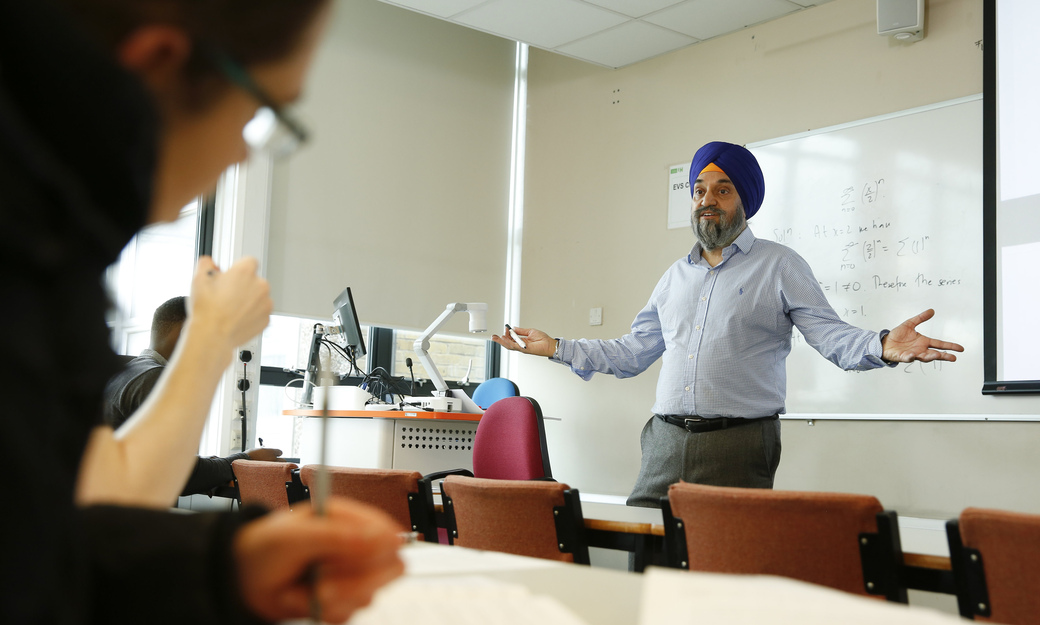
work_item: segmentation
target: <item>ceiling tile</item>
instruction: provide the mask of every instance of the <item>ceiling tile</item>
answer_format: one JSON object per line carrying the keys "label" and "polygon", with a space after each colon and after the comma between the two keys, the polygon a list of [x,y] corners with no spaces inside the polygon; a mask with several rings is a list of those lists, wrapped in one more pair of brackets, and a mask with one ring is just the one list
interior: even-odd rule
{"label": "ceiling tile", "polygon": [[613,68],[623,67],[697,42],[696,39],[652,25],[637,21],[632,21],[618,27],[557,48],[555,51],[597,64]]}
{"label": "ceiling tile", "polygon": [[723,2],[716,0],[688,0],[683,3],[648,16],[644,20],[688,35],[700,39],[705,39],[739,30],[745,27],[767,21],[801,9],[800,5],[784,0],[730,0]]}
{"label": "ceiling tile", "polygon": [[[385,3],[416,11],[500,36],[610,67],[621,67],[705,39],[740,30],[805,8],[827,3],[833,0],[381,0]],[[662,26],[666,31],[652,30]]]}
{"label": "ceiling tile", "polygon": [[584,0],[585,2],[615,11],[629,16],[638,18],[679,3],[685,0]]}
{"label": "ceiling tile", "polygon": [[475,7],[483,3],[487,2],[487,0],[381,0],[384,2],[442,18],[446,18],[451,17],[461,12]]}
{"label": "ceiling tile", "polygon": [[458,15],[453,19],[459,23],[508,38],[528,43],[537,47],[551,49],[602,30],[616,26],[626,21],[624,16],[574,0],[494,0]]}

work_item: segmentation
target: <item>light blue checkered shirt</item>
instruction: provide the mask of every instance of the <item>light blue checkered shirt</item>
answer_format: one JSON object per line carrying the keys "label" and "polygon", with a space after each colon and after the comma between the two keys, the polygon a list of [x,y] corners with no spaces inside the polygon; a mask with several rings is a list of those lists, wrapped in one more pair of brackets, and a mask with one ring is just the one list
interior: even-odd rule
{"label": "light blue checkered shirt", "polygon": [[713,269],[702,257],[699,242],[687,257],[675,262],[661,278],[644,309],[636,316],[629,334],[612,340],[561,340],[554,361],[569,365],[576,374],[588,381],[596,371],[624,378],[638,375],[663,356],[653,412],[658,414],[756,418],[785,412],[786,358],[790,352],[794,325],[821,355],[845,370],[867,370],[885,366],[879,333],[858,328],[841,320],[827,301],[808,264],[793,250],[777,243],[756,238],[748,227],[723,252],[723,261]]}

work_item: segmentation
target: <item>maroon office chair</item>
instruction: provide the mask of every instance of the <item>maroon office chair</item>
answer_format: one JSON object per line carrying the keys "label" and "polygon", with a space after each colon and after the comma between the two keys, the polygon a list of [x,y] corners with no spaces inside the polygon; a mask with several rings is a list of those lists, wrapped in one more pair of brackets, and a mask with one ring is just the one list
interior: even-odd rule
{"label": "maroon office chair", "polygon": [[440,480],[451,474],[490,479],[509,479],[516,480],[551,479],[552,475],[547,448],[543,417],[538,403],[530,397],[509,397],[497,401],[484,412],[478,424],[473,443],[473,471],[455,469],[428,474],[424,479],[431,480]]}
{"label": "maroon office chair", "polygon": [[543,416],[537,401],[528,397],[507,397],[494,402],[485,412],[478,424],[473,445],[473,475],[480,478],[526,480],[552,477],[545,435]]}

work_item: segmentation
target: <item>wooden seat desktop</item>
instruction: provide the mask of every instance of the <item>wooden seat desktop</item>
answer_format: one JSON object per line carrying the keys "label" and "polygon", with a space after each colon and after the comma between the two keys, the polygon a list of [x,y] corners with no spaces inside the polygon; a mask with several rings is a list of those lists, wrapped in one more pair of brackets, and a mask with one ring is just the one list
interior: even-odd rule
{"label": "wooden seat desktop", "polygon": [[907,603],[906,587],[899,582],[902,559],[896,513],[884,511],[876,498],[866,495],[720,487],[680,483],[670,486],[668,497],[663,499],[667,550],[670,564],[678,568],[708,572],[779,575],[827,586],[852,593]]}

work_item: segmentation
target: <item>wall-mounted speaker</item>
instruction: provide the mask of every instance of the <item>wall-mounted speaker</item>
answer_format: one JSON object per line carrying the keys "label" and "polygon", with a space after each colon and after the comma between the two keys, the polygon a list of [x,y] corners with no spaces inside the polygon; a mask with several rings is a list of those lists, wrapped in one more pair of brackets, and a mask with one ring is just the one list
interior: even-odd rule
{"label": "wall-mounted speaker", "polygon": [[914,41],[924,38],[924,6],[925,0],[877,0],[877,31],[879,35],[891,36],[900,41]]}

